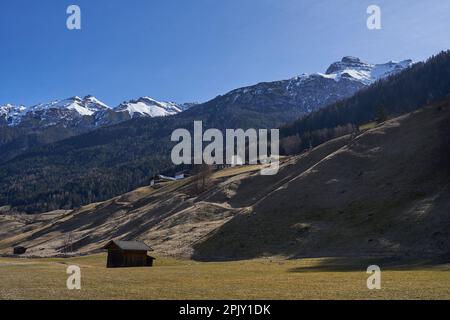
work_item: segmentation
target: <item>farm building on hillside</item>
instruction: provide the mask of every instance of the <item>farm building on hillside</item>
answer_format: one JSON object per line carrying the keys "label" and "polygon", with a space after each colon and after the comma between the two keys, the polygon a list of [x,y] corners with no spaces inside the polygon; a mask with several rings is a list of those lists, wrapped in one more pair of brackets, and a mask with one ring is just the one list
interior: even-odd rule
{"label": "farm building on hillside", "polygon": [[22,246],[16,246],[18,247],[14,247],[13,250],[14,255],[21,255],[26,253],[27,250],[28,249]]}
{"label": "farm building on hillside", "polygon": [[183,171],[177,172],[172,176],[165,175],[159,174],[154,176],[150,181],[150,186],[154,186],[156,184],[164,182],[171,182],[176,181],[183,180],[189,177],[190,177],[190,172],[187,170]]}
{"label": "farm building on hillside", "polygon": [[149,267],[153,266],[153,261],[156,259],[147,255],[147,252],[153,250],[144,243],[136,241],[125,241],[113,240],[106,244],[102,249],[108,250],[107,263],[107,268],[141,267]]}

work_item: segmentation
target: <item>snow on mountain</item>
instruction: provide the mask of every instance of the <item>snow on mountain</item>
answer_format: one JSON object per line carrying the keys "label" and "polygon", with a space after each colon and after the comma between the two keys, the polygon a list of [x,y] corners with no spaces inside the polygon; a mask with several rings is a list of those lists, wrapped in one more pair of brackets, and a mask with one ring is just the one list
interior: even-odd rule
{"label": "snow on mountain", "polygon": [[5,120],[8,126],[39,126],[46,127],[54,125],[61,124],[66,127],[71,125],[71,122],[78,122],[84,117],[89,117],[103,110],[109,110],[111,108],[93,96],[87,96],[82,98],[76,96],[62,100],[57,100],[47,103],[42,103],[29,107],[8,105],[0,106],[0,119]]}
{"label": "snow on mountain", "polygon": [[144,97],[126,102],[114,108],[110,107],[92,95],[89,95],[83,98],[77,96],[62,100],[57,100],[47,103],[41,103],[31,107],[17,106],[8,104],[4,106],[0,106],[0,125],[32,127],[47,127],[56,125],[60,125],[64,127],[76,127],[83,131],[84,130],[106,125],[112,124],[138,117],[160,117],[173,115],[184,111],[197,104],[193,103],[178,104],[171,102],[163,102],[155,100],[149,97]]}
{"label": "snow on mountain", "polygon": [[7,104],[3,106],[0,106],[0,121],[2,120],[6,122],[8,125],[13,126],[17,125],[20,121],[20,120],[27,111],[27,108],[24,106],[19,106],[8,104]]}
{"label": "snow on mountain", "polygon": [[327,70],[325,74],[318,73],[320,76],[338,81],[344,78],[360,82],[369,85],[376,81],[387,77],[405,69],[412,65],[412,60],[406,60],[399,62],[391,61],[384,64],[371,64],[360,60],[359,58],[348,56],[342,59],[341,61],[333,63]]}
{"label": "snow on mountain", "polygon": [[71,110],[76,111],[79,115],[84,116],[91,116],[96,112],[102,110],[111,108],[105,104],[92,96],[87,96],[82,99],[77,96],[71,98],[63,100],[58,100],[43,104],[39,104],[30,108],[30,112],[35,112],[54,109],[59,110]]}
{"label": "snow on mountain", "polygon": [[148,116],[151,117],[162,117],[176,114],[182,112],[182,110],[178,104],[171,102],[163,102],[157,101],[149,97],[143,97],[136,100],[132,100],[128,102],[123,103],[114,109],[115,112],[124,112],[128,113],[131,118]]}
{"label": "snow on mountain", "polygon": [[294,119],[351,96],[360,90],[372,84],[377,81],[401,71],[412,65],[411,59],[396,63],[392,61],[384,64],[372,64],[364,62],[358,58],[346,56],[341,61],[331,64],[325,73],[302,74],[287,80],[260,83],[252,86],[236,89],[222,96],[216,97],[216,104],[231,106],[246,106],[246,108],[254,108],[260,111],[265,109],[269,111],[274,108],[278,108],[284,111],[287,121]]}
{"label": "snow on mountain", "polygon": [[86,107],[87,108],[91,110],[97,111],[105,109],[110,109],[111,107],[102,102],[95,97],[91,95],[87,95],[83,100],[83,102]]}
{"label": "snow on mountain", "polygon": [[199,104],[198,102],[188,102],[190,103],[186,103],[178,104],[177,106],[182,112],[187,110]]}
{"label": "snow on mountain", "polygon": [[[253,86],[236,89],[211,101],[222,106],[245,106],[245,108],[256,108],[261,111],[265,108],[278,108],[285,111],[287,119],[294,118],[316,110],[326,105],[351,96],[359,90],[379,80],[401,71],[412,65],[411,59],[398,62],[391,61],[383,64],[373,64],[365,62],[356,57],[346,56],[340,61],[331,64],[325,73],[304,74],[291,79],[257,84]],[[83,131],[139,117],[163,117],[173,115],[184,111],[197,104],[193,103],[178,104],[171,102],[164,102],[145,97],[125,102],[114,108],[111,108],[93,96],[89,95],[83,98],[77,96],[63,100],[58,100],[29,107],[9,105],[0,106],[0,125],[35,127],[47,127],[55,125],[74,128],[78,131]]]}

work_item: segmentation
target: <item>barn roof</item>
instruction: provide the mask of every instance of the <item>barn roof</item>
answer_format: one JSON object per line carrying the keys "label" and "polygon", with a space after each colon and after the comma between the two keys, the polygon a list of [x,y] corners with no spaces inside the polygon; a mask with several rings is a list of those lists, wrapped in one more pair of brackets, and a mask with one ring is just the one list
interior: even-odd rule
{"label": "barn roof", "polygon": [[135,241],[129,241],[113,240],[109,242],[103,247],[103,249],[107,249],[108,248],[113,244],[115,245],[122,250],[126,250],[145,251],[152,251],[152,249],[144,243],[143,242]]}

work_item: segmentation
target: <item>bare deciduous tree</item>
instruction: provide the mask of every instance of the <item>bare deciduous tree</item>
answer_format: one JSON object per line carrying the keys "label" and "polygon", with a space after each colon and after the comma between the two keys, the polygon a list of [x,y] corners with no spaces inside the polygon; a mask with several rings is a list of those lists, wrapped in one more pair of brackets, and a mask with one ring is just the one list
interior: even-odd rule
{"label": "bare deciduous tree", "polygon": [[66,255],[73,252],[73,234],[70,232],[66,234],[63,240],[63,246],[62,250],[65,255]]}
{"label": "bare deciduous tree", "polygon": [[200,164],[202,165],[197,165],[193,167],[193,172],[194,191],[198,194],[203,192],[206,191],[211,183],[211,178],[213,171],[212,167],[206,164]]}

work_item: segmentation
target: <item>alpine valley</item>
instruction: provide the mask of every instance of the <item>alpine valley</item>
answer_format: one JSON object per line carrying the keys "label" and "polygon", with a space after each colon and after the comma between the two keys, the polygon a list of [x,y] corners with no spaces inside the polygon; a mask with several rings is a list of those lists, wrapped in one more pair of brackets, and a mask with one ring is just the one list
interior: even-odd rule
{"label": "alpine valley", "polygon": [[[133,300],[153,302],[142,313],[201,319],[265,316],[276,318],[288,303],[304,314],[296,301],[450,300],[450,0],[412,1],[407,6],[387,0],[374,5],[358,1],[171,1],[82,1],[77,5],[42,3],[37,1],[6,1],[0,4],[1,69],[0,102],[0,300]],[[138,308],[120,309],[128,316]]]}
{"label": "alpine valley", "polygon": [[[12,245],[26,246],[28,256],[57,256],[65,249],[61,234],[71,234],[74,254],[87,254],[98,251],[109,239],[135,239],[149,243],[156,251],[168,255],[205,260],[253,259],[265,256],[308,257],[380,257],[391,261],[424,259],[437,262],[448,261],[449,244],[450,118],[450,52],[446,51],[414,65],[409,62],[372,65],[347,57],[331,66],[327,72],[239,89],[181,112],[175,104],[164,104],[164,110],[177,112],[173,115],[142,112],[149,99],[144,98],[113,108],[112,113],[141,114],[136,118],[109,125],[57,142],[33,148],[0,165],[0,253],[8,253]],[[170,159],[170,134],[177,128],[192,129],[193,120],[202,120],[205,128],[263,127],[280,125],[282,142],[296,140],[299,148],[293,152],[283,152],[279,174],[272,176],[261,176],[259,165],[217,169],[209,176],[210,184],[200,191],[196,175],[182,180],[149,183],[155,174],[174,169]],[[55,104],[70,111],[95,114],[110,109],[91,97]],[[337,87],[347,88],[349,97],[337,96]],[[19,129],[24,119],[10,122],[9,129]],[[322,93],[312,99],[313,92]]]}

